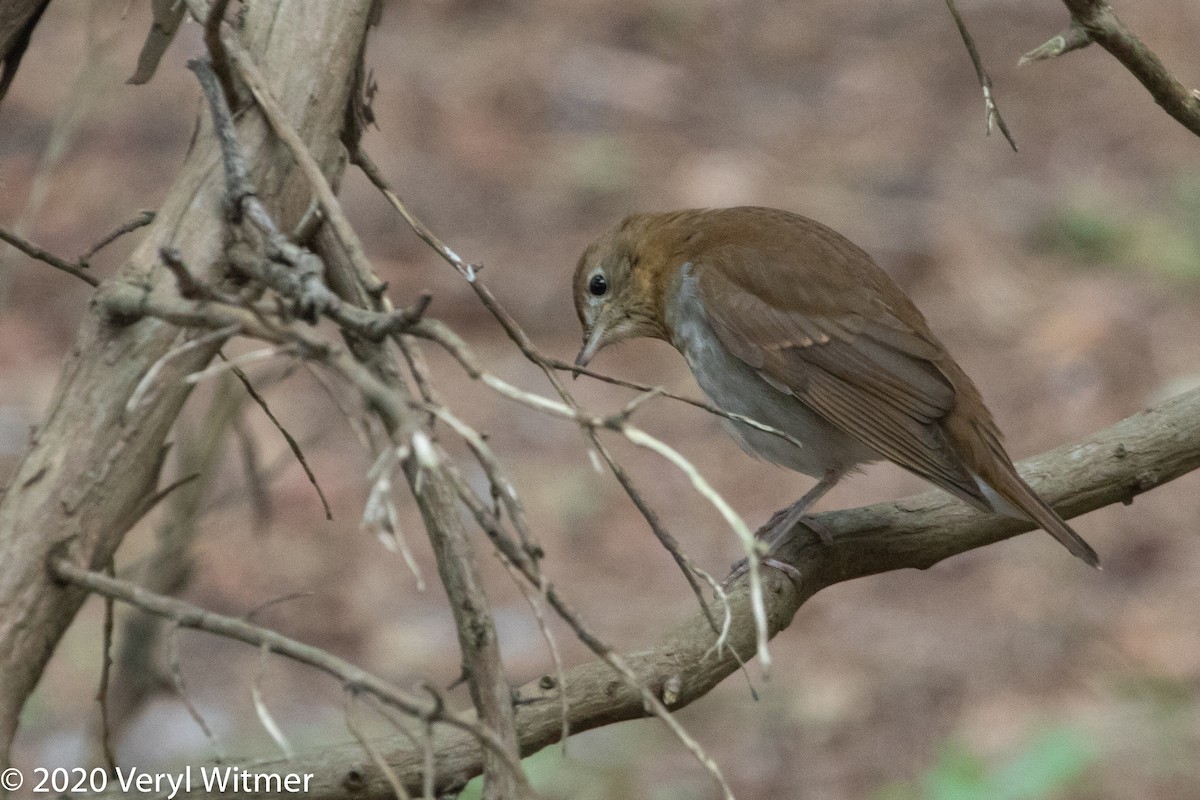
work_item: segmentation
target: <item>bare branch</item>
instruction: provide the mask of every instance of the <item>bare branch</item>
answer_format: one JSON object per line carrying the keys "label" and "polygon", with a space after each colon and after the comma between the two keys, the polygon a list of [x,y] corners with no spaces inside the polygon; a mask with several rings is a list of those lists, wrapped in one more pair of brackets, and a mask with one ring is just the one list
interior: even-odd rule
{"label": "bare branch", "polygon": [[268,709],[262,696],[261,686],[266,670],[270,647],[264,643],[260,648],[260,656],[252,688],[252,701],[258,718],[263,727],[279,748],[285,759],[293,758],[294,751],[292,746]]}
{"label": "bare branch", "polygon": [[[326,519],[331,521],[333,517],[331,508],[322,488],[307,460],[299,443],[273,413],[263,397],[256,390],[243,370],[235,365],[231,367],[233,373],[239,380],[249,396],[268,418],[276,429],[280,432],[319,497]],[[224,355],[220,354],[221,359],[225,359]]]}
{"label": "bare branch", "polygon": [[[48,566],[57,579],[106,597],[110,597],[172,621],[179,627],[202,630],[259,647],[315,668],[338,679],[350,690],[368,692],[389,706],[420,720],[436,721],[468,732],[503,758],[507,755],[504,747],[490,730],[467,718],[447,711],[442,705],[401,691],[379,678],[320,648],[304,644],[291,638],[240,619],[207,611],[184,601],[155,594],[128,582],[76,566],[65,558],[54,558]],[[510,767],[520,770],[515,763]]]}
{"label": "bare branch", "polygon": [[[765,576],[771,635],[785,629],[800,606],[821,589],[854,578],[904,568],[926,568],[947,557],[1006,539],[1031,529],[1027,522],[977,512],[938,490],[895,502],[820,514],[818,520],[834,534],[834,545],[825,545],[813,537],[796,537],[774,554],[803,572],[800,588],[780,573],[768,570]],[[1195,390],[1128,418],[1085,439],[1022,462],[1022,473],[1068,518],[1133,497],[1200,467],[1200,390]],[[739,667],[733,652],[749,657],[755,648],[748,584],[744,578],[729,591],[734,617],[729,649],[706,657],[715,637],[704,615],[697,614],[649,646],[623,657],[623,662],[640,683],[674,699],[673,710],[699,699]],[[517,716],[523,756],[559,740],[559,691],[566,693],[573,733],[649,715],[641,693],[613,680],[608,666],[599,660],[567,669],[565,689],[554,681],[534,680],[521,687]],[[313,771],[312,799],[342,797],[345,765],[358,762],[358,744],[306,755],[287,763],[256,764],[250,771],[272,772]],[[441,788],[480,772],[481,763],[466,734],[447,731],[433,742]],[[395,739],[384,756],[406,787],[420,787],[424,751]],[[372,771],[361,788],[360,798],[390,798],[390,787],[382,776]],[[232,795],[184,793],[183,797],[232,800]]]}
{"label": "bare branch", "polygon": [[[220,157],[210,136],[203,136],[191,148],[146,237],[156,245],[139,247],[97,290],[96,302],[88,307],[35,440],[11,477],[11,489],[0,498],[0,606],[0,686],[0,767],[6,766],[21,710],[62,635],[88,593],[53,582],[45,566],[52,549],[85,564],[105,564],[157,485],[164,441],[191,389],[181,378],[204,367],[219,347],[218,341],[173,360],[159,375],[163,390],[153,389],[154,402],[133,415],[123,414],[126,401],[146,371],[179,341],[179,329],[140,313],[151,298],[169,296],[171,277],[157,257],[158,247],[178,248],[184,262],[208,266],[223,264],[227,227],[219,212],[221,193]],[[253,49],[288,115],[329,174],[341,172],[338,154],[345,110],[356,87],[347,79],[359,59],[373,0],[346,0],[333,11],[294,0],[264,0],[243,6],[238,35]],[[235,122],[253,177],[272,175],[270,207],[288,230],[297,223],[308,203],[300,177],[280,152],[258,115],[246,113]],[[258,315],[245,309],[200,310],[195,303],[185,316],[206,327],[218,316],[237,324],[279,338]],[[304,51],[267,46],[303,29]],[[51,144],[60,150],[65,137],[54,134]],[[130,315],[112,314],[121,301]]]}
{"label": "bare branch", "polygon": [[953,0],[944,0],[954,20],[976,72],[978,82],[981,88],[985,104],[985,115],[986,135],[991,135],[994,127],[998,127],[1014,152],[1019,149],[1002,116],[995,101],[991,78],[984,67],[973,39]]}
{"label": "bare branch", "polygon": [[94,256],[101,250],[119,238],[142,227],[149,225],[154,221],[156,214],[153,210],[142,210],[134,217],[103,236],[82,255],[78,259],[79,264],[86,267]]}
{"label": "bare branch", "polygon": [[200,729],[213,752],[215,758],[218,762],[224,760],[224,753],[211,728],[192,700],[183,676],[178,637],[179,623],[172,621],[169,625],[167,633],[169,649],[169,667],[173,685],[179,699],[192,719]]}
{"label": "bare branch", "polygon": [[[411,439],[413,457],[405,461],[405,469],[429,536],[456,623],[465,671],[480,718],[506,752],[485,757],[485,796],[526,799],[534,794],[517,762],[513,707],[491,613],[449,482],[440,477],[440,465],[431,462],[427,435],[422,430],[410,430],[412,417],[400,406],[393,414],[392,436],[400,441]],[[204,88],[223,150],[231,203],[266,234],[270,257],[263,259],[255,253],[245,253],[237,265],[297,304],[304,319],[326,314],[369,342],[397,333],[415,322],[429,301],[425,298],[415,313],[390,311],[385,307],[378,314],[345,304],[322,282],[323,265],[316,255],[285,240],[255,195],[240,155],[224,94],[207,64],[195,60],[189,64]],[[275,132],[286,144],[315,191],[322,207],[355,271],[360,284],[369,287],[374,275],[357,238],[321,169],[268,90],[256,66],[231,39],[230,48],[234,63]],[[208,37],[216,66],[216,46],[224,53],[216,19],[223,4],[217,4],[209,16]],[[357,368],[347,376],[363,387],[366,376]],[[381,317],[387,322],[370,326]]]}
{"label": "bare branch", "polygon": [[72,263],[36,245],[19,235],[0,227],[0,239],[34,259],[75,276],[94,287],[99,285],[99,279],[89,271],[90,261],[99,251],[123,235],[150,224],[156,215],[153,211],[141,211],[137,217],[128,221],[104,236]]}
{"label": "bare branch", "polygon": [[86,265],[70,262],[43,249],[14,233],[0,227],[0,239],[24,253],[31,258],[41,261],[55,268],[73,275],[94,287],[99,285],[100,280],[86,270]]}
{"label": "bare branch", "polygon": [[411,796],[403,786],[396,774],[387,763],[378,749],[360,729],[355,721],[354,704],[356,697],[354,693],[347,692],[344,712],[346,728],[370,757],[372,762],[383,774],[396,800],[410,800]]}
{"label": "bare branch", "polygon": [[152,0],[153,20],[139,56],[135,72],[126,82],[137,86],[146,83],[152,78],[162,57],[166,52],[180,25],[187,10],[185,4],[176,0]]}
{"label": "bare branch", "polygon": [[479,267],[466,262],[451,248],[408,209],[406,205],[392,189],[386,179],[370,157],[360,146],[352,150],[352,162],[361,169],[368,178],[380,191],[394,208],[406,221],[415,233],[433,249],[469,282],[474,283]]}
{"label": "bare branch", "polygon": [[[1062,0],[1071,14],[1073,21],[1086,35],[1116,58],[1147,90],[1155,101],[1172,117],[1194,134],[1200,136],[1200,91],[1188,89],[1168,71],[1157,55],[1151,50],[1125,25],[1106,0]],[[1069,30],[1061,35],[1068,45],[1078,42],[1079,34],[1071,34]],[[1082,46],[1076,43],[1074,47],[1065,47],[1062,52]]]}

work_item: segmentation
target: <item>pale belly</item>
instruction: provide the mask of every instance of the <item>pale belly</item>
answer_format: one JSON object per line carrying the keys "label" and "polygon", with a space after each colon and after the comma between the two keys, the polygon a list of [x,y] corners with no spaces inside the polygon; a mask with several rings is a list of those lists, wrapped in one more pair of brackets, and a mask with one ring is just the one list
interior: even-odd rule
{"label": "pale belly", "polygon": [[702,390],[718,408],[748,417],[785,433],[804,445],[799,447],[777,435],[759,430],[740,422],[724,420],[726,427],[746,451],[781,466],[818,478],[832,471],[842,473],[860,464],[881,459],[878,454],[830,423],[792,396],[783,392],[761,377],[755,369],[726,350],[689,295],[686,287],[682,287],[671,315],[675,346],[682,353]]}

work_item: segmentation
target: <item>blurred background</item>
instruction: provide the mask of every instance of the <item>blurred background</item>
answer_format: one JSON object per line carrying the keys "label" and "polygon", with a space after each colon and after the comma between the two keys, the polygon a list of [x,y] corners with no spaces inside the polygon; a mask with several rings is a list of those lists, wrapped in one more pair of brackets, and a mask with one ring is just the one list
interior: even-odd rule
{"label": "blurred background", "polygon": [[[1129,74],[1098,47],[1018,69],[1016,59],[1065,27],[1066,9],[1054,1],[960,0],[1021,151],[985,134],[981,90],[952,20],[942,3],[629,0],[417,0],[387,3],[366,59],[378,86],[367,147],[413,210],[467,259],[484,264],[483,278],[548,354],[571,359],[580,340],[568,282],[578,254],[593,235],[631,211],[749,203],[787,207],[832,225],[869,251],[913,297],[985,395],[1018,458],[1083,436],[1200,381],[1200,141],[1163,113]],[[740,798],[1056,798],[1189,800],[1200,795],[1200,535],[1200,476],[1192,474],[1135,501],[1076,520],[1105,563],[1103,574],[1085,569],[1042,532],[972,552],[920,573],[897,573],[837,586],[812,599],[772,645],[776,669],[755,700],[739,675],[679,715],[720,764]],[[452,682],[459,669],[454,630],[436,579],[422,593],[401,559],[360,528],[371,460],[332,396],[310,373],[270,361],[249,370],[277,414],[301,442],[334,508],[331,523],[279,436],[252,405],[226,447],[200,523],[187,599],[237,615],[278,597],[307,592],[256,613],[255,621],[328,649],[402,685]],[[146,1],[51,2],[0,115],[0,221],[68,259],[163,196],[184,156],[203,100],[183,62],[200,51],[197,25],[187,24],[149,86],[125,86],[150,20]],[[438,386],[455,411],[492,437],[528,507],[552,579],[606,639],[625,649],[645,644],[696,608],[684,581],[611,477],[593,471],[579,432],[483,392],[439,353],[429,352]],[[180,675],[226,756],[272,755],[276,748],[255,718],[250,689],[260,680],[265,702],[298,749],[350,740],[336,682],[240,645],[189,631],[176,637]],[[0,486],[14,468],[46,405],[90,293],[84,283],[6,250],[0,263]],[[547,798],[716,798],[706,774],[657,722],[641,721],[583,735],[531,758],[528,768]],[[343,200],[398,306],[429,289],[433,314],[454,326],[500,375],[538,392],[548,391],[456,274],[416,238],[357,173],[346,174]],[[93,748],[103,605],[92,600],[62,643],[27,711],[14,763],[31,767],[86,765]],[[705,413],[662,399],[639,411],[640,424],[689,456],[754,526],[812,484],[744,454]],[[718,575],[738,556],[736,539],[672,468],[614,439],[634,479],[694,559]],[[120,763],[151,769],[205,762],[214,751],[171,688],[139,709],[115,742]],[[1192,0],[1121,3],[1117,10],[1187,86],[1200,85],[1200,7]],[[520,684],[552,668],[529,608],[479,538],[511,680]],[[665,343],[640,341],[604,352],[595,368],[697,395],[684,361]],[[875,466],[831,492],[821,509],[892,499],[926,487],[895,467]],[[203,442],[217,382],[207,382],[190,400],[175,440]],[[437,575],[410,499],[398,494],[403,528],[427,579]],[[153,549],[158,518],[143,521],[118,553],[118,567],[133,568]],[[619,409],[631,393],[581,378],[577,396],[598,413]],[[109,276],[138,234],[98,255],[93,269]],[[588,655],[559,629],[568,664]],[[247,463],[266,465],[266,487],[248,478]]]}

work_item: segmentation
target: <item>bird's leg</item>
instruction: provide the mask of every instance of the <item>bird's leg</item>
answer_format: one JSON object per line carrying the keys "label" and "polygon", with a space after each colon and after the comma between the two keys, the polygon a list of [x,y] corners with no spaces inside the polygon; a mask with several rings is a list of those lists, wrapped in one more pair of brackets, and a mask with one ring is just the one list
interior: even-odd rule
{"label": "bird's leg", "polygon": [[[834,486],[843,473],[836,470],[828,470],[817,484],[792,505],[778,511],[755,533],[755,538],[768,541],[767,553],[761,560],[762,565],[782,571],[799,590],[801,583],[801,573],[793,566],[771,556],[796,524],[802,524],[814,532],[825,545],[832,545],[832,533],[824,526],[805,516],[807,510]],[[725,579],[725,586],[742,575],[748,567],[747,559],[742,559],[732,566],[730,575]]]}
{"label": "bird's leg", "polygon": [[791,529],[801,522],[816,534],[825,545],[832,544],[832,534],[828,529],[811,519],[806,518],[807,511],[837,483],[843,472],[836,470],[827,470],[819,482],[792,505],[776,513],[766,525],[759,529],[757,536],[775,543],[782,541]]}

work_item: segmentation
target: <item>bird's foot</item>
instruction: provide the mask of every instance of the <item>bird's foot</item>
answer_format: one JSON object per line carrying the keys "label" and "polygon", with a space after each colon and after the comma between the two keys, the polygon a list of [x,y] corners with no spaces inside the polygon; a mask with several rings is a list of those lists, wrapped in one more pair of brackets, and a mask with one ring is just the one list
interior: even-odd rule
{"label": "bird's foot", "polygon": [[786,540],[790,535],[794,535],[793,529],[798,525],[806,528],[815,534],[824,545],[829,546],[833,544],[833,534],[825,525],[805,513],[809,504],[802,500],[797,503],[778,511],[762,526],[755,532],[755,537],[769,542],[773,549]]}
{"label": "bird's foot", "polygon": [[763,558],[762,565],[771,567],[784,573],[792,582],[797,592],[801,589],[803,581],[803,576],[799,569],[790,564],[771,557]]}
{"label": "bird's foot", "polygon": [[[761,565],[775,569],[781,572],[790,579],[797,591],[801,589],[803,577],[799,569],[792,565],[770,556],[763,556],[760,561]],[[748,559],[742,559],[733,564],[730,573],[722,583],[722,587],[726,588],[746,573],[749,567]]]}

